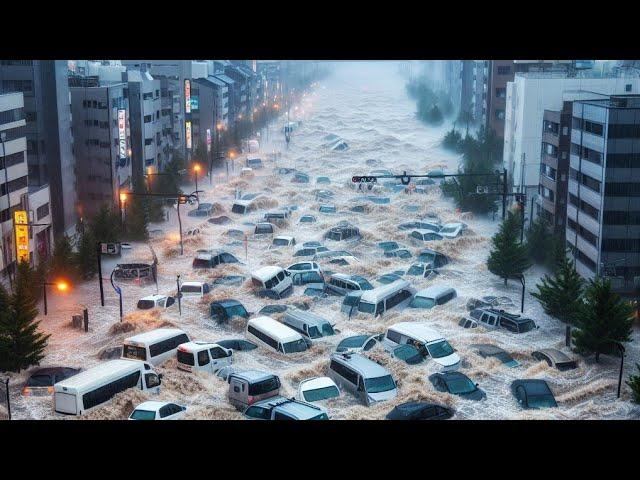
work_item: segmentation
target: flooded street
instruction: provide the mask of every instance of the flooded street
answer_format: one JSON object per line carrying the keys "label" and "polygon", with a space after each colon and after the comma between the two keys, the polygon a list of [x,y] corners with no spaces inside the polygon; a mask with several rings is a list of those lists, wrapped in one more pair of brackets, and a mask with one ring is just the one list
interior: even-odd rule
{"label": "flooded street", "polygon": [[[239,177],[240,159],[236,163],[227,182],[224,168],[200,181],[201,201],[215,204],[214,216],[227,215],[233,222],[222,226],[186,214],[195,206],[182,206],[183,231],[198,226],[200,234],[184,236],[184,255],[179,255],[177,214],[172,208],[167,222],[149,227],[163,231],[152,235],[149,244],[137,243],[118,260],[104,258],[106,306],[101,308],[97,279],[80,285],[69,296],[49,298],[49,315],[41,318],[41,326],[51,337],[43,365],[61,365],[88,368],[102,361],[98,355],[106,348],[121,345],[123,339],[136,333],[166,325],[182,328],[195,340],[213,340],[243,337],[246,320],[233,319],[228,325],[218,325],[208,318],[210,301],[233,297],[253,313],[266,304],[304,301],[311,306],[311,311],[330,320],[341,333],[318,341],[306,352],[285,356],[262,348],[234,354],[234,365],[276,373],[282,379],[284,395],[295,396],[300,380],[326,374],[331,352],[344,336],[380,333],[399,321],[425,321],[444,336],[463,359],[461,370],[487,392],[487,399],[475,402],[435,391],[426,377],[438,370],[431,360],[411,367],[374,348],[369,355],[387,365],[398,384],[398,398],[365,408],[347,393],[327,405],[331,419],[381,419],[397,404],[411,400],[435,401],[455,408],[455,419],[561,419],[640,418],[640,408],[632,403],[627,387],[619,400],[615,398],[619,360],[603,355],[600,364],[581,359],[577,369],[562,373],[532,359],[531,352],[539,348],[564,348],[564,325],[544,314],[538,302],[528,294],[544,271],[535,265],[527,273],[524,315],[534,319],[540,329],[518,335],[502,330],[466,329],[457,326],[469,298],[488,295],[509,296],[515,304],[509,311],[519,311],[521,285],[512,281],[506,286],[486,269],[486,259],[500,219],[464,217],[469,229],[459,238],[415,244],[397,225],[433,214],[444,223],[462,220],[463,215],[442,195],[437,185],[427,187],[426,193],[403,194],[381,189],[378,194],[392,198],[388,205],[368,204],[368,213],[351,212],[355,198],[378,192],[359,192],[351,182],[352,175],[365,175],[378,168],[395,172],[423,173],[435,169],[456,170],[461,157],[440,147],[449,124],[434,128],[421,123],[415,116],[415,102],[408,97],[395,63],[338,63],[332,75],[308,92],[301,103],[291,108],[291,120],[302,120],[287,149],[282,131],[287,115],[261,133],[261,153],[266,166],[251,177]],[[267,265],[285,266],[310,258],[293,257],[293,249],[268,250],[271,239],[249,239],[246,247],[225,233],[243,222],[258,222],[267,211],[290,205],[299,207],[276,233],[295,237],[297,244],[313,240],[323,241],[323,234],[343,219],[359,227],[362,238],[356,242],[324,242],[330,249],[350,251],[360,262],[342,266],[319,262],[324,270],[362,275],[376,287],[379,275],[409,268],[421,248],[430,248],[448,255],[452,262],[434,279],[406,277],[418,291],[434,284],[456,288],[458,299],[429,310],[409,309],[376,317],[356,313],[350,318],[340,311],[342,296],[313,300],[303,295],[304,286],[295,286],[293,296],[282,300],[260,299],[251,291],[250,272]],[[228,384],[214,376],[186,374],[177,370],[172,359],[156,370],[164,376],[159,396],[129,390],[82,418],[125,419],[136,405],[148,398],[174,401],[188,405],[187,418],[242,419],[226,400]],[[138,311],[135,304],[141,297],[156,293],[156,285],[123,285],[124,322],[119,322],[118,299],[107,278],[117,262],[150,261],[152,247],[159,259],[157,292],[174,296],[176,292],[176,279],[210,281],[223,275],[240,274],[250,279],[238,287],[217,287],[202,299],[183,299],[181,316],[176,305],[166,310]],[[532,412],[519,408],[508,387],[517,378],[541,378],[547,380],[560,407]],[[12,381],[12,408],[15,419],[57,418],[50,398],[21,398],[18,387],[27,375],[24,371]],[[232,253],[243,263],[220,266],[210,270],[193,270],[191,264],[197,249],[220,248]],[[482,358],[469,347],[476,343],[494,343],[511,353],[522,365],[512,369]],[[238,188],[243,193],[264,193],[266,207],[243,216],[230,212]],[[385,258],[376,243],[390,240],[406,245],[414,256],[409,259]],[[320,189],[331,190],[337,214],[321,214],[314,193]],[[640,359],[637,329],[625,359],[625,381]],[[71,328],[71,315],[80,313],[86,305],[90,318],[89,333]],[[332,151],[322,147],[328,134],[340,135],[350,147],[344,151]],[[292,175],[278,175],[277,168],[290,167],[310,175],[309,184],[292,183]],[[317,216],[317,223],[300,224],[298,219],[307,213]],[[265,161],[267,152],[281,151],[278,162]],[[330,185],[316,185],[317,176],[329,176]],[[407,206],[417,206],[417,213],[406,212]]]}

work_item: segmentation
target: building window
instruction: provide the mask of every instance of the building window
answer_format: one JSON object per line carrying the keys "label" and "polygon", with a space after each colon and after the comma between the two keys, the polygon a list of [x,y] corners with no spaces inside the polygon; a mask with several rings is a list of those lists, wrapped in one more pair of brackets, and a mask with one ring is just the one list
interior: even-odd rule
{"label": "building window", "polygon": [[496,88],[495,90],[495,94],[496,98],[506,98],[506,88]]}
{"label": "building window", "polygon": [[603,221],[605,225],[640,225],[640,210],[636,210],[634,211],[604,211],[603,216]]}
{"label": "building window", "polygon": [[[15,109],[7,110],[0,112],[0,124],[4,124],[19,121],[25,119],[25,114],[23,108],[17,108]],[[35,116],[35,112],[28,112],[30,113],[27,114],[27,121],[30,121],[28,117],[31,113]]]}
{"label": "building window", "polygon": [[555,145],[544,142],[543,143],[543,152],[547,155],[554,158],[557,158],[557,148]]}
{"label": "building window", "polygon": [[511,66],[507,65],[508,66],[499,66],[497,67],[497,71],[498,75],[509,75],[511,72]]}
{"label": "building window", "polygon": [[152,122],[153,118],[152,115],[145,115],[144,118],[144,123],[148,123]]}
{"label": "building window", "polygon": [[[11,193],[24,188],[27,188],[28,184],[28,175],[19,178],[8,182],[9,188],[9,193]],[[0,188],[0,195],[7,195],[7,183],[3,183]]]}
{"label": "building window", "polygon": [[[596,192],[600,193],[601,182],[583,173],[581,173],[574,169],[570,167],[570,177],[590,189]],[[640,187],[640,184],[637,185]]]}
{"label": "building window", "polygon": [[36,211],[37,220],[40,220],[45,217],[49,215],[49,203],[47,203],[37,208]]}
{"label": "building window", "polygon": [[541,165],[540,172],[543,175],[555,181],[556,179],[556,169],[552,168],[552,167],[546,164],[542,163]]}
{"label": "building window", "polygon": [[546,120],[543,121],[543,126],[544,132],[550,133],[554,135],[558,135],[559,129],[559,124],[557,123]]}
{"label": "building window", "polygon": [[575,248],[576,256],[577,259],[586,266],[593,272],[597,271],[596,270],[596,263],[579,249]]}
{"label": "building window", "polygon": [[495,118],[498,120],[504,120],[505,118],[505,111],[502,109],[496,109],[495,114]]}
{"label": "building window", "polygon": [[609,124],[608,138],[640,138],[640,124]]}
{"label": "building window", "polygon": [[551,190],[547,188],[542,185],[539,185],[539,194],[544,198],[550,201],[550,202],[554,202],[555,196],[554,192]]}
{"label": "building window", "polygon": [[640,239],[634,238],[625,238],[621,239],[609,238],[604,238],[602,241],[602,251],[619,252],[631,252],[635,253],[640,251]]}
{"label": "building window", "polygon": [[626,84],[625,87],[625,92],[631,92],[632,90],[632,84]]}
{"label": "building window", "polygon": [[621,197],[640,196],[640,182],[607,182],[605,188],[605,195],[608,196]]}
{"label": "building window", "polygon": [[18,153],[11,154],[4,157],[4,161],[0,164],[2,169],[10,167],[24,162],[24,152],[16,152]]}
{"label": "building window", "polygon": [[585,121],[584,124],[584,129],[585,131],[598,136],[602,136],[603,134],[603,125],[599,123],[589,121]]}

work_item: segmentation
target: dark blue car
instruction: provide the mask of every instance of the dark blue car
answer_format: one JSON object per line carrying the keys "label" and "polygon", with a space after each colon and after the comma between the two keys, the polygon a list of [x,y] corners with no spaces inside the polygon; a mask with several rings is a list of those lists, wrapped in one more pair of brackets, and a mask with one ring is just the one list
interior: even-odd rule
{"label": "dark blue car", "polygon": [[452,372],[435,373],[429,376],[430,381],[436,390],[460,396],[466,399],[473,400],[481,400],[487,397],[486,396],[485,392],[479,388],[477,384],[472,381],[465,375],[462,372]]}

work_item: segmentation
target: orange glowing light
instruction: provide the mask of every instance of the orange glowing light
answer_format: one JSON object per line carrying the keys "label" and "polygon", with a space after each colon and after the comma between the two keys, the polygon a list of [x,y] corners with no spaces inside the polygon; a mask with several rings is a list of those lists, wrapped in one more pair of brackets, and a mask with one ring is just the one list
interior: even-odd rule
{"label": "orange glowing light", "polygon": [[68,283],[64,281],[58,281],[56,285],[57,289],[61,292],[65,292],[68,291],[69,287]]}
{"label": "orange glowing light", "polygon": [[193,168],[196,173],[200,172],[201,168],[202,167],[198,164],[195,164]]}
{"label": "orange glowing light", "polygon": [[123,193],[125,192],[121,193],[120,193],[119,197],[121,202],[124,203],[126,202],[127,198],[127,193]]}

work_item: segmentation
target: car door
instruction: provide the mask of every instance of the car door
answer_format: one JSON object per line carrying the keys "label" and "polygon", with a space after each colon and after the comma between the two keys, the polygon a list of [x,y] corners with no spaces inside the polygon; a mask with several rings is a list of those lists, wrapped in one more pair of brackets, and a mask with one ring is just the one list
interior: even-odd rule
{"label": "car door", "polygon": [[213,347],[209,351],[211,358],[211,369],[214,373],[219,370],[219,369],[232,363],[232,355],[230,351],[229,353],[220,347]]}
{"label": "car door", "polygon": [[259,420],[269,420],[271,417],[271,409],[264,407],[254,405],[250,407],[245,411],[245,416],[250,419]]}

